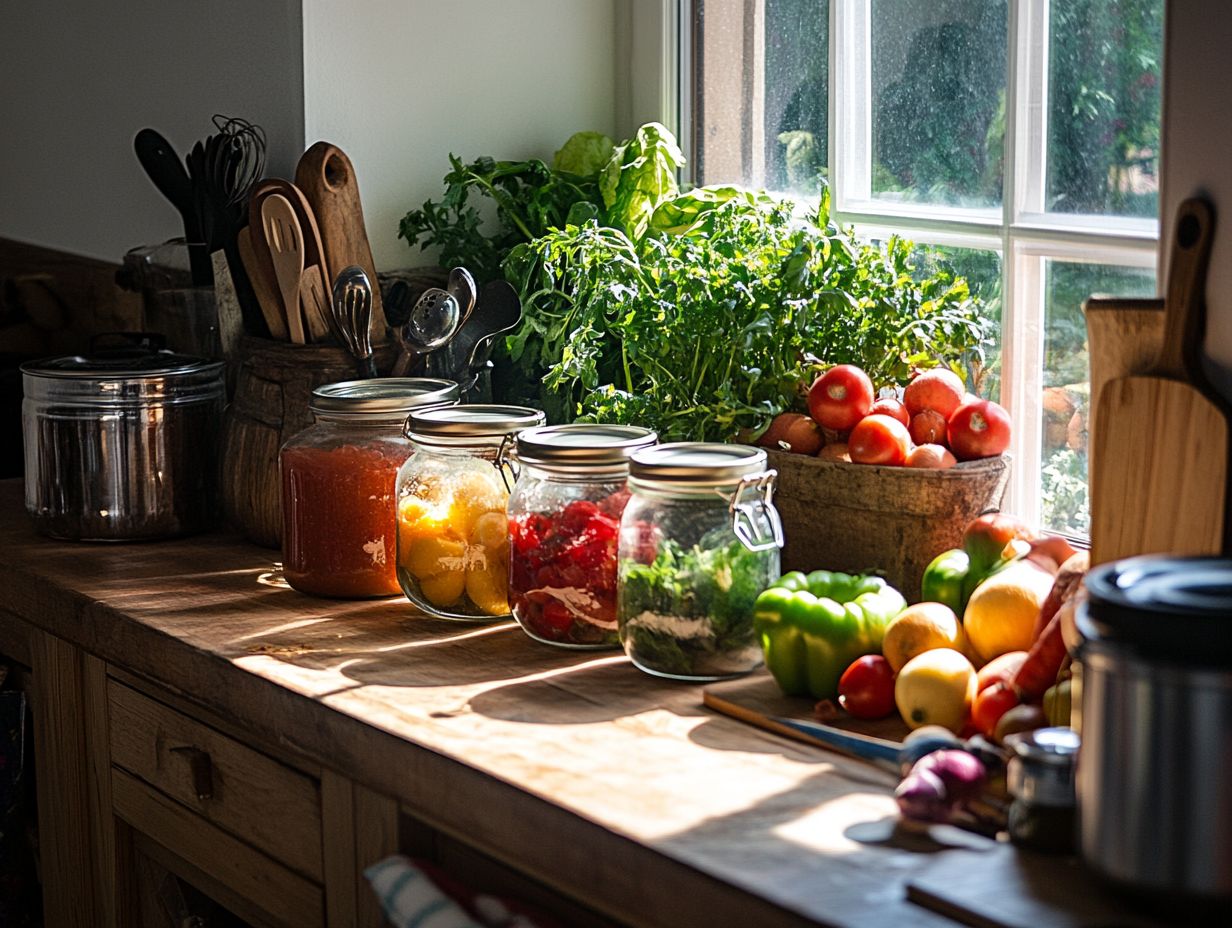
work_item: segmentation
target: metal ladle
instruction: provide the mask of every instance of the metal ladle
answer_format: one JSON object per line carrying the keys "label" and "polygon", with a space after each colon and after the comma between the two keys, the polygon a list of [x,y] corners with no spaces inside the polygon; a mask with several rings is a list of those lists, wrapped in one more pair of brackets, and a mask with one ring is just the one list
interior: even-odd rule
{"label": "metal ladle", "polygon": [[349,352],[356,358],[358,376],[362,379],[377,377],[370,336],[370,327],[372,307],[372,289],[370,281],[362,267],[353,265],[340,272],[333,285],[331,307],[336,328]]}
{"label": "metal ladle", "polygon": [[457,298],[445,290],[438,288],[429,288],[423,292],[413,307],[405,323],[395,331],[402,350],[393,370],[394,376],[404,376],[417,357],[445,346],[458,330],[463,314]]}

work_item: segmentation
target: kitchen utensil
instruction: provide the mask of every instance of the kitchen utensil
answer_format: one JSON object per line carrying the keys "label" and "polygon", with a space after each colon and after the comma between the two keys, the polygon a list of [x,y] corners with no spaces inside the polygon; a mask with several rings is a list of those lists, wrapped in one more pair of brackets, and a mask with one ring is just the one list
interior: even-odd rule
{"label": "kitchen utensil", "polygon": [[[1168,898],[1232,911],[1232,811],[1227,784],[1227,765],[1232,753],[1232,559],[1147,556],[1123,560],[1093,568],[1084,579],[1089,598],[1078,609],[1076,655],[1081,660],[1081,750],[1077,774],[1081,855],[1088,865],[1116,883]],[[1216,924],[1197,917],[1186,924]]]}
{"label": "kitchen utensil", "polygon": [[[304,274],[301,282],[300,307],[305,319],[307,340],[314,342],[326,341],[331,335],[341,342],[341,337],[333,331],[323,248],[315,216],[302,191],[291,182],[280,178],[266,178],[254,187],[248,204],[250,228],[261,230],[260,212],[262,201],[274,192],[286,198],[293,207],[303,235],[304,251]],[[260,273],[270,281],[266,290],[274,290],[277,286],[268,244],[259,233],[252,240],[252,247]]]}
{"label": "kitchen utensil", "polygon": [[[286,320],[282,312],[279,293],[273,277],[272,264],[267,275],[255,251],[251,233],[255,229],[260,230],[259,219],[256,226],[246,226],[237,233],[237,251],[251,281],[257,302],[272,339],[286,342],[289,338]],[[264,244],[263,232],[259,235]]]}
{"label": "kitchen utensil", "polygon": [[[337,146],[322,141],[314,144],[302,155],[296,169],[295,183],[303,192],[316,217],[324,250],[326,279],[335,278],[348,266],[357,265],[364,270],[369,281],[378,280],[364,222],[362,206],[354,170],[350,160]],[[379,289],[370,288],[372,304],[369,338],[372,344],[378,345],[387,341],[386,323]]]}
{"label": "kitchen utensil", "polygon": [[468,378],[474,375],[487,364],[497,337],[517,326],[521,320],[522,312],[519,298],[512,285],[503,280],[495,280],[484,287],[481,307],[477,307],[474,317],[476,339],[469,355],[461,355],[467,358],[466,370]]}
{"label": "kitchen utensil", "polygon": [[458,300],[451,293],[438,288],[429,288],[423,292],[413,307],[406,321],[395,333],[401,347],[401,352],[393,372],[394,376],[405,376],[416,358],[445,346],[457,332],[462,313]]}
{"label": "kitchen utensil", "polygon": [[478,293],[476,284],[473,277],[465,267],[455,267],[450,272],[446,289],[457,301],[460,308],[459,325],[465,324],[476,304]]}
{"label": "kitchen utensil", "polygon": [[1095,465],[1091,478],[1100,490],[1092,501],[1092,563],[1100,563],[1142,553],[1212,554],[1224,551],[1228,439],[1227,407],[1206,387],[1198,364],[1204,330],[1203,290],[1214,225],[1213,208],[1201,199],[1185,200],[1178,212],[1168,284],[1163,345],[1155,364],[1147,374],[1116,378],[1105,385],[1099,397],[1098,430],[1094,435]]}
{"label": "kitchen utensil", "polygon": [[359,378],[372,378],[377,376],[373,355],[372,343],[369,338],[373,296],[373,290],[369,278],[362,267],[353,265],[343,269],[333,284],[332,293],[332,305],[335,323],[345,345],[357,362]]}
{"label": "kitchen utensil", "polygon": [[1088,471],[1091,476],[1089,491],[1092,499],[1097,495],[1095,452],[1090,436],[1096,435],[1098,399],[1105,384],[1112,379],[1142,373],[1148,369],[1158,355],[1162,339],[1165,302],[1161,299],[1126,299],[1094,296],[1084,301],[1083,310],[1086,324],[1090,374],[1086,425],[1087,437]]}
{"label": "kitchen utensil", "polygon": [[47,359],[22,365],[26,506],[40,532],[57,538],[89,540],[125,540],[165,538],[210,528],[216,516],[218,464],[224,401],[223,363],[144,347],[92,350],[90,355]]}
{"label": "kitchen utensil", "polygon": [[282,306],[291,342],[298,344],[306,343],[299,296],[304,260],[302,231],[291,203],[280,194],[271,194],[262,201],[261,210],[264,237],[269,246],[275,277],[280,290]]}
{"label": "kitchen utensil", "polygon": [[191,264],[192,281],[195,286],[208,286],[212,281],[208,250],[204,246],[199,214],[197,214],[192,182],[184,165],[168,141],[153,128],[144,128],[134,137],[134,149],[140,163],[155,186],[180,213]]}

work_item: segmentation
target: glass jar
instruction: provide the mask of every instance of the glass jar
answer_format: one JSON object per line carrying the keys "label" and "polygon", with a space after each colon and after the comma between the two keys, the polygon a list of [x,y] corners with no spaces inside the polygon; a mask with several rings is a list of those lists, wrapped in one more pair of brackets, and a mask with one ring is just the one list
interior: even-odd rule
{"label": "glass jar", "polygon": [[1014,752],[1007,769],[1007,788],[1012,800],[1008,811],[1007,828],[1011,841],[1022,847],[1046,853],[1069,854],[1074,848],[1077,827],[1076,808],[1075,771],[1081,740],[1076,732],[1066,727],[1053,727],[1009,735],[1005,739],[1005,746]]}
{"label": "glass jar", "polygon": [[283,573],[288,583],[297,590],[322,597],[363,598],[394,596],[401,592],[395,572],[396,536],[394,493],[398,469],[412,451],[402,426],[410,410],[457,403],[459,389],[453,381],[422,378],[386,378],[332,383],[315,388],[309,403],[315,423],[286,442],[280,452],[283,506]]}
{"label": "glass jar", "polygon": [[658,441],[655,432],[634,426],[580,424],[530,428],[517,435],[513,455],[519,474],[508,504],[510,543],[509,594],[513,615],[530,637],[559,646],[579,648],[619,647],[616,608],[617,548],[620,518],[629,497],[626,485],[629,455]]}
{"label": "glass jar", "polygon": [[471,405],[412,412],[405,429],[415,452],[397,473],[397,577],[402,590],[413,603],[428,614],[441,618],[472,622],[509,617],[508,590],[508,528],[506,512],[511,477],[501,465],[501,447],[515,433],[545,421],[543,412],[525,407],[497,405]]}
{"label": "glass jar", "polygon": [[771,498],[776,471],[768,469],[765,451],[747,446],[702,443],[670,443],[639,451],[631,457],[628,485],[632,495],[622,515],[619,546],[618,617],[620,639],[634,664],[648,673],[683,680],[717,680],[745,674],[762,664],[762,652],[753,627],[754,600],[779,576],[782,527]]}

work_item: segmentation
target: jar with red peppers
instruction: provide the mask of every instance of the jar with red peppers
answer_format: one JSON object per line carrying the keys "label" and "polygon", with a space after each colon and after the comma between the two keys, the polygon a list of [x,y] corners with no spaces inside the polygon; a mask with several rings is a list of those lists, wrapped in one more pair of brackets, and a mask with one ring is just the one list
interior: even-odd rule
{"label": "jar with red peppers", "polygon": [[402,592],[396,574],[396,527],[395,485],[399,468],[411,453],[411,443],[403,436],[403,424],[410,410],[458,403],[458,385],[452,381],[426,378],[385,378],[332,383],[314,389],[310,402],[315,423],[286,442],[280,451],[283,515],[283,574],[289,585],[302,592],[326,597],[363,598],[395,596]]}
{"label": "jar with red peppers", "polygon": [[562,647],[599,648],[619,647],[616,604],[617,558],[620,518],[629,496],[625,485],[630,454],[657,442],[657,434],[641,427],[579,424],[532,428],[518,434],[512,456],[520,472],[509,502],[510,564],[509,587],[513,616],[532,638]]}

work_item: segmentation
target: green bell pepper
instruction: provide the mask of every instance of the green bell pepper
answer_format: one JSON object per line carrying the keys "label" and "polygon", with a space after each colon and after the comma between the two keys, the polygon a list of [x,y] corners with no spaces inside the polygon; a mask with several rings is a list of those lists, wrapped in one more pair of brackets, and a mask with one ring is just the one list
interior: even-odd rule
{"label": "green bell pepper", "polygon": [[960,548],[944,551],[933,560],[924,571],[921,586],[921,601],[943,603],[955,612],[960,618],[963,614],[969,594],[966,585],[970,571],[970,558],[966,551]]}
{"label": "green bell pepper", "polygon": [[785,694],[823,699],[836,697],[839,678],[856,657],[879,653],[887,624],[907,605],[902,595],[881,578],[818,570],[806,575],[797,571],[786,574],[760,595],[754,606],[754,625],[764,651],[767,666]]}

